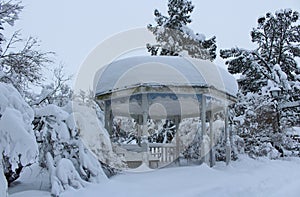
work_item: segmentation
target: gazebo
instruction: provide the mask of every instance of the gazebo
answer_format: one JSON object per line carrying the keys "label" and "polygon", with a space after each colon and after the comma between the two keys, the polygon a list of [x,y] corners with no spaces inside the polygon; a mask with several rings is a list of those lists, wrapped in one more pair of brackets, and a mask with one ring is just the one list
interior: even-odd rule
{"label": "gazebo", "polygon": [[[214,114],[223,111],[225,115],[224,122],[224,131],[226,138],[226,163],[229,163],[231,156],[231,144],[230,140],[231,133],[229,129],[228,116],[228,106],[232,104],[236,101],[237,85],[235,78],[224,69],[216,65],[209,61],[190,58],[163,56],[135,56],[114,61],[101,69],[97,74],[96,97],[97,101],[104,110],[105,118],[105,127],[111,135],[113,131],[113,118],[117,116],[133,118],[140,126],[137,132],[139,136],[143,139],[141,146],[144,152],[156,155],[159,145],[155,144],[149,144],[146,139],[147,133],[147,119],[166,119],[171,120],[175,123],[177,130],[182,119],[189,118],[200,117],[201,122],[200,133],[200,139],[203,140],[203,134],[208,130],[210,141],[208,147],[204,145],[201,148],[202,161],[209,163],[211,167],[215,164],[214,142],[214,135],[213,120]],[[178,134],[176,135],[175,158],[179,155]]]}

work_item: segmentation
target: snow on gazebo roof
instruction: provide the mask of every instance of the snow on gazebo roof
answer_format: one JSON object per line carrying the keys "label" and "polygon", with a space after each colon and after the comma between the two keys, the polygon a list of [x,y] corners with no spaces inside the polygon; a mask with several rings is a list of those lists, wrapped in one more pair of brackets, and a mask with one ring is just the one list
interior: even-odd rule
{"label": "snow on gazebo roof", "polygon": [[230,95],[231,96],[236,97],[238,89],[236,79],[224,69],[209,61],[175,56],[137,56],[118,60],[109,64],[103,68],[97,73],[98,77],[96,83],[96,96],[103,95],[143,85],[152,86],[161,85],[165,86],[180,87],[184,86],[187,87],[207,87],[212,88]]}

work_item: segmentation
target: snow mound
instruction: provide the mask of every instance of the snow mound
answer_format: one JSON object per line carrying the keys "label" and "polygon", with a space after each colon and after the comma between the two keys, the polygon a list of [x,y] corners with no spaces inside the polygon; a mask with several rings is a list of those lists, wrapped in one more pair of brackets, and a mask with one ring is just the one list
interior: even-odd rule
{"label": "snow mound", "polygon": [[31,190],[29,191],[25,191],[17,193],[10,195],[10,197],[51,197],[50,193],[45,191]]}
{"label": "snow mound", "polygon": [[[235,197],[240,196],[270,196],[275,197],[284,196],[295,197],[299,196],[300,174],[300,158],[293,158],[282,160],[271,160],[264,158],[257,160],[252,159],[246,156],[241,155],[239,160],[232,162],[230,166],[226,166],[225,162],[217,162],[216,166],[211,168],[206,165],[185,167],[167,168],[155,170],[150,173],[126,173],[115,177],[106,182],[99,184],[91,184],[86,187],[79,190],[69,190],[60,195],[66,197],[99,196],[129,196],[136,197],[141,196],[150,197],[155,196],[192,197],[199,196],[208,197],[231,196]],[[50,197],[49,193],[31,190],[26,192],[14,193],[9,196],[13,197],[31,197],[33,196]],[[32,177],[27,179],[30,180],[34,178]]]}

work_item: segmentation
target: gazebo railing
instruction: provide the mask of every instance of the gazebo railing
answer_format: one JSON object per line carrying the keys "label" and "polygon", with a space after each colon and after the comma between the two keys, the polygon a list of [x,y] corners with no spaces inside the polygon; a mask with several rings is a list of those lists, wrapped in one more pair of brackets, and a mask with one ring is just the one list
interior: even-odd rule
{"label": "gazebo railing", "polygon": [[148,149],[149,161],[149,165],[151,168],[155,168],[166,165],[167,164],[172,162],[177,159],[178,155],[177,150],[177,148],[175,144],[155,143],[149,143],[145,146],[140,146],[136,144],[122,144],[121,147],[123,149],[117,149],[117,154],[122,155],[124,158],[127,164],[130,168],[134,168],[139,166],[142,163],[143,159],[143,155],[142,157],[143,152],[147,152],[147,147]]}
{"label": "gazebo railing", "polygon": [[172,144],[156,143],[149,143],[149,151],[151,155],[157,158],[158,158],[160,163],[166,163],[174,161],[177,157],[178,153],[176,153],[176,145]]}

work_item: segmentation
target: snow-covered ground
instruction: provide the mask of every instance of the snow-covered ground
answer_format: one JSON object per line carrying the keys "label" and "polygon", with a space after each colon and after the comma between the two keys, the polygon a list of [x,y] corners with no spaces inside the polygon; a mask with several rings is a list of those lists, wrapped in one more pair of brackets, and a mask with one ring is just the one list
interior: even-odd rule
{"label": "snow-covered ground", "polygon": [[[88,187],[78,190],[70,190],[62,193],[61,197],[79,197],[86,196],[90,197],[107,196],[171,196],[180,197],[215,196],[219,197],[226,196],[249,196],[253,197],[258,196],[300,196],[300,158],[291,158],[283,160],[272,160],[264,159],[254,160],[244,157],[237,161],[233,162],[228,167],[220,161],[214,168],[210,168],[206,165],[187,167],[181,167],[161,169],[152,171],[136,173],[130,172],[125,172],[97,185],[90,184]],[[43,191],[35,191],[39,189],[46,189],[47,179],[41,183],[41,178],[34,178],[42,176],[42,172],[30,176],[30,170],[27,171],[17,185],[10,188],[9,192],[11,197],[49,197],[50,193]]]}

